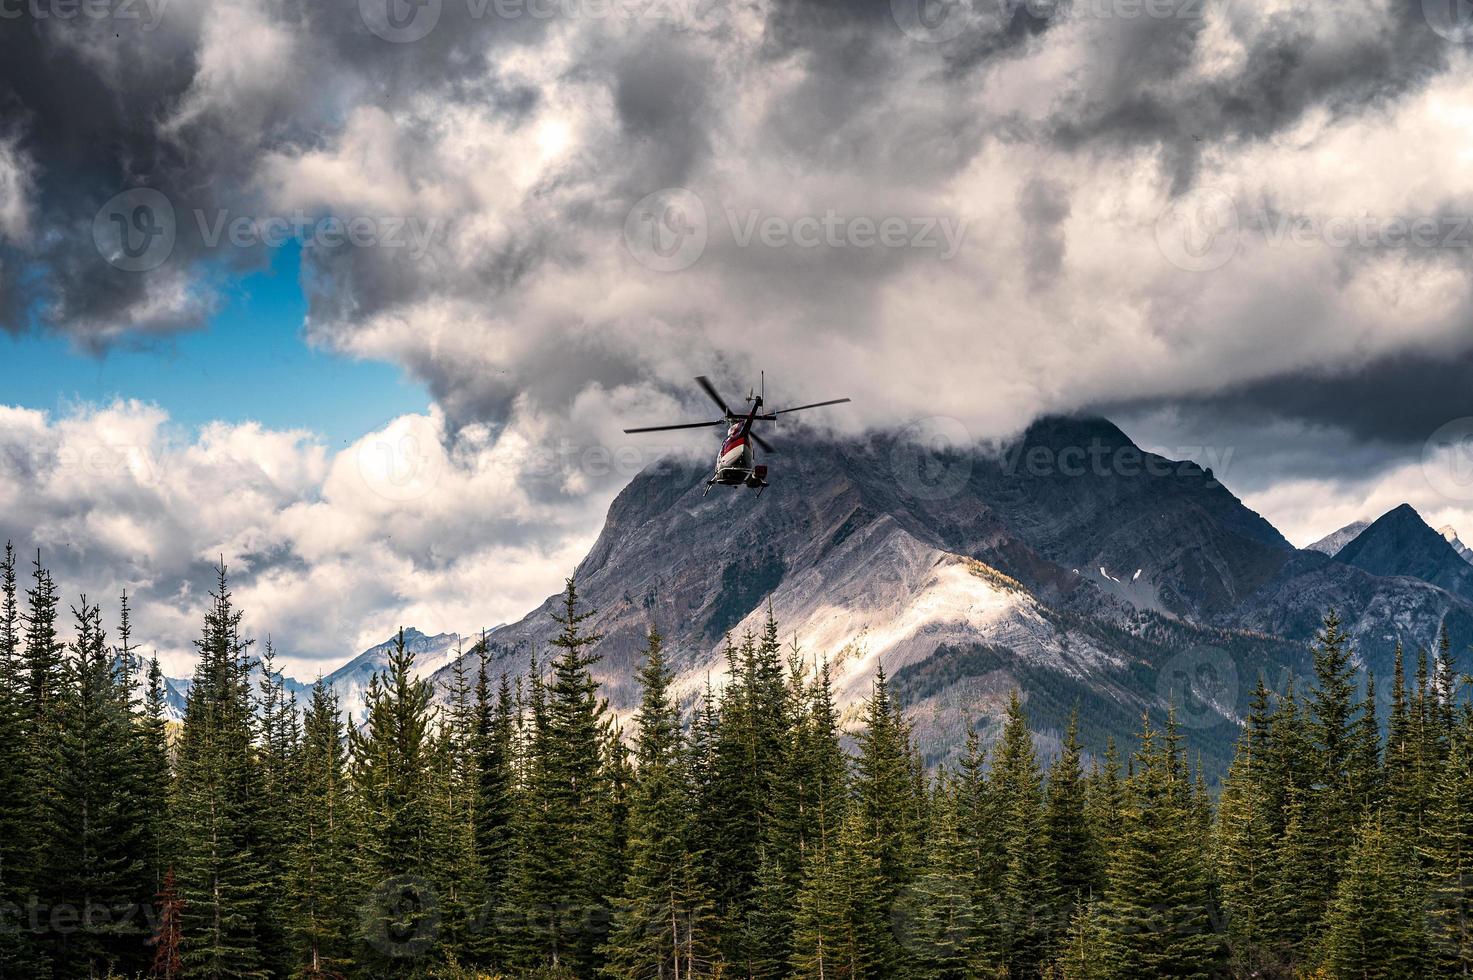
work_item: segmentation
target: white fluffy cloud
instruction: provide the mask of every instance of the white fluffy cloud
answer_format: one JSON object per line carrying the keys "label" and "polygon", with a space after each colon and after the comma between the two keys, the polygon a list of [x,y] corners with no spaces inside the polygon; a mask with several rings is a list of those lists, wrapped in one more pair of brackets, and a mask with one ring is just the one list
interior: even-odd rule
{"label": "white fluffy cloud", "polygon": [[273,638],[289,670],[306,678],[383,639],[400,625],[467,633],[519,617],[558,588],[585,551],[599,518],[580,494],[561,505],[539,504],[517,489],[515,474],[539,467],[556,479],[576,479],[591,466],[587,458],[552,459],[508,438],[493,444],[468,432],[447,456],[439,416],[405,416],[334,454],[307,432],[266,430],[255,424],[211,424],[190,437],[156,408],[131,401],[103,407],[79,406],[60,418],[25,409],[0,408],[1,533],[25,553],[38,548],[68,596],[109,597],[125,585],[134,594],[138,637],[160,652],[168,671],[187,673],[213,563],[223,556],[252,635]]}

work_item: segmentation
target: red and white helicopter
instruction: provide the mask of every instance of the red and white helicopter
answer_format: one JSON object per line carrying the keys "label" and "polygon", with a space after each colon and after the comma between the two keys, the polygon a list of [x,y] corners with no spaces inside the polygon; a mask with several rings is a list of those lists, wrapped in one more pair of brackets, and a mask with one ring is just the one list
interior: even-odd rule
{"label": "red and white helicopter", "polygon": [[765,371],[761,387],[747,396],[748,408],[745,414],[736,414],[731,411],[707,377],[699,376],[694,379],[724,414],[719,420],[624,429],[625,433],[637,433],[706,427],[727,426],[727,432],[716,460],[713,474],[706,482],[703,498],[713,485],[744,486],[757,489],[759,495],[767,485],[767,465],[756,464],[753,443],[769,455],[777,451],[753,430],[753,423],[761,421],[776,421],[779,415],[797,411],[850,402],[848,397],[824,401],[766,413],[762,412],[765,390]]}

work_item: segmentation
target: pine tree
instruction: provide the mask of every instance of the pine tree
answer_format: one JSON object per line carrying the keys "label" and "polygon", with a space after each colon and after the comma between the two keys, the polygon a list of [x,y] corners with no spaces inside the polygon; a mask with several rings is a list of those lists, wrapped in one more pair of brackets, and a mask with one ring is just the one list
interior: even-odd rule
{"label": "pine tree", "polygon": [[181,951],[183,937],[181,915],[183,902],[178,894],[173,867],[167,869],[161,883],[156,902],[159,918],[158,926],[152,941],[154,953],[149,976],[158,980],[178,980],[185,975]]}
{"label": "pine tree", "polygon": [[1097,898],[1103,895],[1106,882],[1106,873],[1115,843],[1119,840],[1124,802],[1124,792],[1118,748],[1111,736],[1107,741],[1103,758],[1094,760],[1086,788],[1086,814],[1090,830],[1090,840],[1095,852],[1091,861],[1094,877],[1091,883],[1091,894]]}
{"label": "pine tree", "polygon": [[1234,945],[1235,954],[1250,964],[1257,964],[1274,934],[1273,913],[1277,865],[1275,851],[1276,842],[1271,825],[1268,796],[1264,784],[1264,759],[1253,751],[1251,741],[1245,738],[1239,742],[1238,752],[1224,781],[1214,835],[1214,855],[1228,931]]}
{"label": "pine tree", "polygon": [[17,846],[16,877],[25,895],[36,895],[46,871],[46,844],[56,833],[50,821],[59,808],[57,781],[62,771],[59,752],[63,723],[63,698],[66,685],[64,654],[65,647],[58,635],[59,600],[54,582],[38,554],[33,564],[33,585],[27,590],[22,643],[20,715],[23,734],[18,810],[23,812]]}
{"label": "pine tree", "polygon": [[[817,663],[810,680],[808,664],[794,641],[788,652],[788,703],[784,712],[786,731],[781,740],[780,769],[771,793],[771,812],[764,838],[756,904],[749,918],[752,941],[756,951],[752,972],[759,977],[785,977],[792,950],[793,910],[802,881],[803,862],[823,844],[832,844],[836,839],[848,802],[848,759],[842,747],[829,665],[825,659]],[[776,627],[769,625],[767,644],[775,643]]]}
{"label": "pine tree", "polygon": [[1047,953],[1053,925],[1049,900],[1054,888],[1050,874],[1043,805],[1042,779],[1025,713],[1016,691],[1011,694],[1001,738],[995,749],[990,782],[996,796],[998,821],[1003,845],[1003,864],[998,908],[1001,919],[1001,957],[1011,976],[1032,976],[1040,970]]}
{"label": "pine tree", "polygon": [[490,921],[505,900],[511,860],[513,818],[516,802],[514,740],[515,728],[514,705],[509,677],[503,672],[493,701],[488,675],[489,655],[484,636],[478,648],[479,661],[476,694],[476,735],[474,745],[476,768],[475,828],[477,857],[484,878],[483,949],[494,961],[501,957],[497,932]]}
{"label": "pine tree", "polygon": [[131,765],[131,723],[126,690],[121,687],[108,651],[98,609],[83,598],[74,611],[76,635],[65,663],[65,683],[59,694],[60,724],[52,811],[45,823],[43,895],[51,907],[73,907],[88,916],[77,930],[58,930],[53,941],[53,966],[62,976],[93,976],[119,961],[141,966],[144,933],[130,915],[146,897],[137,893],[141,863],[138,825],[130,820],[137,810],[129,804]]}
{"label": "pine tree", "polygon": [[433,826],[433,730],[437,715],[429,682],[414,677],[414,653],[407,648],[402,627],[391,648],[386,672],[372,676],[366,695],[362,730],[350,729],[350,781],[361,808],[364,836],[358,864],[369,894],[361,920],[361,945],[355,956],[361,968],[385,975],[398,975],[435,952],[439,941],[439,894],[428,876],[435,865]]}
{"label": "pine tree", "polygon": [[304,719],[301,745],[296,757],[296,798],[291,805],[294,827],[285,862],[285,888],[293,975],[310,979],[344,973],[352,964],[358,878],[351,872],[360,844],[354,800],[349,791],[346,769],[346,740],[335,694],[320,677],[313,687]]}
{"label": "pine tree", "polygon": [[1336,976],[1364,978],[1409,978],[1424,976],[1430,967],[1421,917],[1422,897],[1416,878],[1414,854],[1379,817],[1370,817],[1359,832],[1327,916],[1325,950],[1327,963]]}
{"label": "pine tree", "polygon": [[940,781],[930,808],[931,818],[926,836],[926,854],[924,866],[896,917],[902,939],[925,976],[939,980],[961,980],[973,976],[980,940],[977,912],[972,903],[972,874],[958,828],[959,817],[957,788],[946,781]]}
{"label": "pine tree", "polygon": [[1344,860],[1360,819],[1357,808],[1355,694],[1353,655],[1349,640],[1334,609],[1327,613],[1314,647],[1315,688],[1309,701],[1309,732],[1314,753],[1315,791],[1307,797],[1306,827],[1315,837],[1321,856],[1314,869],[1322,896],[1321,908],[1327,905],[1336,885],[1338,867]]}
{"label": "pine tree", "polygon": [[1049,769],[1045,809],[1045,831],[1047,839],[1050,880],[1056,890],[1056,915],[1062,923],[1072,922],[1076,906],[1091,899],[1096,876],[1094,864],[1097,850],[1092,841],[1087,813],[1087,791],[1081,766],[1082,748],[1079,739],[1078,708],[1072,714],[1063,740],[1061,755]]}
{"label": "pine tree", "polygon": [[293,804],[297,798],[297,755],[301,734],[295,698],[286,691],[285,678],[276,667],[274,645],[268,635],[260,659],[261,677],[257,684],[259,709],[254,715],[256,748],[255,755],[260,775],[260,796],[254,805],[258,832],[263,843],[260,855],[264,873],[258,939],[268,969],[274,976],[285,972],[293,966],[283,914],[289,900],[285,888],[286,858],[294,843]]}
{"label": "pine tree", "polygon": [[477,714],[466,657],[460,651],[452,662],[447,708],[433,740],[432,765],[432,821],[429,830],[434,863],[426,868],[439,896],[440,955],[457,964],[474,962],[484,951],[481,916],[484,900],[484,878],[476,845],[476,802],[480,780],[477,751]]}
{"label": "pine tree", "polygon": [[1449,755],[1436,784],[1429,814],[1429,831],[1422,844],[1422,858],[1428,874],[1428,924],[1433,953],[1447,975],[1473,975],[1473,758],[1466,735],[1455,732],[1450,741]]}
{"label": "pine tree", "polygon": [[[24,907],[31,877],[30,866],[33,856],[27,836],[32,812],[27,749],[28,687],[22,655],[22,629],[14,547],[7,541],[0,564],[0,801],[6,801],[0,808],[0,906],[18,909]],[[25,976],[38,971],[20,929],[0,929],[0,975]]]}
{"label": "pine tree", "polygon": [[1180,783],[1185,768],[1171,747],[1172,728],[1160,734],[1145,722],[1132,776],[1128,780],[1123,832],[1109,869],[1109,883],[1101,917],[1103,956],[1108,976],[1126,978],[1149,976],[1208,977],[1214,972],[1222,944],[1213,931],[1207,875],[1201,845],[1187,810],[1189,795]]}
{"label": "pine tree", "polygon": [[138,725],[140,779],[142,796],[148,802],[141,834],[146,856],[147,880],[156,894],[161,889],[165,872],[171,867],[172,857],[169,846],[170,806],[172,798],[165,683],[157,656],[149,660],[142,717]]}
{"label": "pine tree", "polygon": [[888,913],[874,891],[883,879],[876,854],[876,842],[867,835],[861,813],[857,808],[849,810],[833,843],[821,843],[803,865],[803,879],[796,904],[790,976],[804,980],[858,980],[862,978],[890,976],[876,962],[876,951],[883,945],[876,931],[889,928]]}
{"label": "pine tree", "polygon": [[197,649],[199,654],[180,736],[177,774],[178,886],[181,900],[182,960],[189,975],[218,980],[267,976],[258,937],[266,883],[262,852],[266,844],[260,833],[261,775],[252,744],[254,706],[249,681],[248,642],[240,636],[241,611],[234,608],[224,568],[221,564]]}
{"label": "pine tree", "polygon": [[673,677],[665,663],[659,633],[651,629],[639,678],[643,693],[637,721],[635,781],[630,812],[629,872],[621,899],[616,904],[604,971],[613,978],[692,977],[714,975],[712,905],[703,893],[697,869],[700,854],[693,833],[690,789],[678,715],[668,693]]}
{"label": "pine tree", "polygon": [[608,911],[600,886],[607,880],[609,831],[601,796],[606,792],[603,740],[605,710],[589,671],[598,658],[591,650],[600,637],[583,629],[594,613],[580,609],[574,580],[568,579],[561,613],[553,615],[561,630],[552,642],[559,652],[552,664],[552,679],[546,686],[534,678],[534,746],[527,775],[527,803],[517,829],[519,855],[508,900],[512,915],[520,921],[517,961],[525,967],[546,965],[586,975],[598,967],[595,951],[605,938]]}
{"label": "pine tree", "polygon": [[[855,766],[854,805],[864,833],[873,848],[878,873],[873,897],[883,916],[889,914],[916,875],[920,862],[919,835],[922,828],[917,824],[908,727],[892,701],[883,667],[878,667],[869,699],[864,703],[863,728],[857,737],[859,751]],[[896,941],[892,931],[877,922],[873,931],[876,943],[873,967],[885,976],[906,976],[912,968],[912,957]]]}
{"label": "pine tree", "polygon": [[1071,919],[1066,943],[1058,961],[1057,977],[1061,980],[1102,980],[1107,975],[1103,947],[1103,932],[1099,923],[1099,915],[1094,902],[1079,905]]}

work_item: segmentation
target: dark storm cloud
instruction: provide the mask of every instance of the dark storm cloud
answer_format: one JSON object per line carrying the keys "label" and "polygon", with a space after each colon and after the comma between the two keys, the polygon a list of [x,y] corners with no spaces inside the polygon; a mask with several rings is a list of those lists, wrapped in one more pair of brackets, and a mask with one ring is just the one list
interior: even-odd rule
{"label": "dark storm cloud", "polygon": [[[1381,359],[1357,371],[1333,374],[1292,373],[1240,386],[1209,396],[1176,398],[1169,401],[1185,415],[1246,427],[1283,420],[1341,431],[1353,442],[1386,446],[1396,450],[1419,449],[1439,427],[1455,419],[1473,417],[1473,349],[1455,353],[1407,354]],[[1166,408],[1167,401],[1155,399],[1143,402],[1124,401],[1098,408],[1119,414]]]}
{"label": "dark storm cloud", "polygon": [[633,157],[631,175],[637,174],[641,188],[683,185],[709,149],[708,116],[713,111],[710,102],[710,64],[672,44],[669,37],[656,34],[631,47],[613,64],[615,105]]}
{"label": "dark storm cloud", "polygon": [[[347,109],[364,99],[386,107],[417,98],[429,86],[461,93],[516,116],[535,104],[536,91],[485,80],[485,56],[495,42],[528,42],[547,29],[547,19],[495,17],[489,4],[443,3],[437,28],[415,43],[394,44],[369,32],[356,2],[265,4],[252,10],[293,45],[280,64],[265,66],[264,77],[238,78],[239,68],[207,63],[237,42],[246,57],[259,37],[214,38],[218,50],[209,50],[209,6],[178,0],[124,6],[130,16],[53,16],[45,4],[14,5],[0,26],[0,140],[10,140],[32,169],[34,187],[28,197],[30,235],[0,238],[0,327],[13,334],[37,328],[65,333],[95,351],[202,326],[214,309],[219,279],[264,262],[263,246],[223,247],[206,230],[221,217],[269,217],[253,183],[263,153],[318,144],[339,126]],[[93,239],[94,218],[115,195],[138,188],[157,190],[172,207],[173,246],[162,265],[134,272],[105,261]],[[244,83],[213,94],[210,85]],[[413,285],[390,280],[379,288]]]}
{"label": "dark storm cloud", "polygon": [[[1317,32],[1305,25],[1308,10],[1287,10],[1272,16],[1264,29],[1249,25],[1250,9],[1223,4],[1235,40],[1246,45],[1242,64],[1224,78],[1190,78],[1186,72],[1204,39],[1204,16],[1146,18],[1109,23],[1099,34],[1091,65],[1098,77],[1053,121],[1053,138],[1066,148],[1092,143],[1157,146],[1174,179],[1174,191],[1186,191],[1195,180],[1202,152],[1218,141],[1262,140],[1296,123],[1311,109],[1322,108],[1336,115],[1353,115],[1381,106],[1423,85],[1445,68],[1452,46],[1430,28],[1419,2],[1392,2],[1390,30],[1352,33],[1349,18],[1343,31]],[[1205,4],[1190,0],[1193,10],[1205,10]]]}

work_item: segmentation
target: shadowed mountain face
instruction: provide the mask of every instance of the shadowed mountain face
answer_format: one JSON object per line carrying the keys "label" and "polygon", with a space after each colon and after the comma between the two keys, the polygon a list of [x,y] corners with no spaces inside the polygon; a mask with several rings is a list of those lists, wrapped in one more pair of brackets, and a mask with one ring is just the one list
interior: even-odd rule
{"label": "shadowed mountain face", "polygon": [[[665,635],[683,697],[692,702],[708,676],[720,684],[726,635],[757,629],[771,607],[783,634],[831,663],[842,704],[854,706],[867,694],[876,663],[883,659],[932,759],[944,758],[961,740],[969,721],[991,736],[1011,688],[1022,688],[1046,744],[1078,702],[1091,745],[1138,727],[1140,711],[1179,701],[1190,738],[1220,765],[1257,671],[1306,670],[1305,647],[1326,607],[1337,606],[1375,648],[1366,658],[1378,665],[1383,642],[1429,643],[1446,615],[1473,634],[1473,606],[1429,584],[1376,575],[1294,547],[1201,467],[1144,453],[1105,420],[1046,419],[1008,446],[939,452],[890,435],[843,443],[782,431],[765,494],[716,488],[703,499],[704,466],[671,462],[643,471],[613,502],[602,533],[576,572],[581,597],[598,612],[603,690],[617,710],[637,703],[634,677],[646,631],[653,624]],[[553,632],[554,597],[528,617],[491,635],[502,669],[522,670]]]}
{"label": "shadowed mountain face", "polygon": [[1463,559],[1447,539],[1427,525],[1411,506],[1404,504],[1382,516],[1335,555],[1337,560],[1380,576],[1409,576],[1438,586],[1465,598],[1473,599],[1473,566]]}

